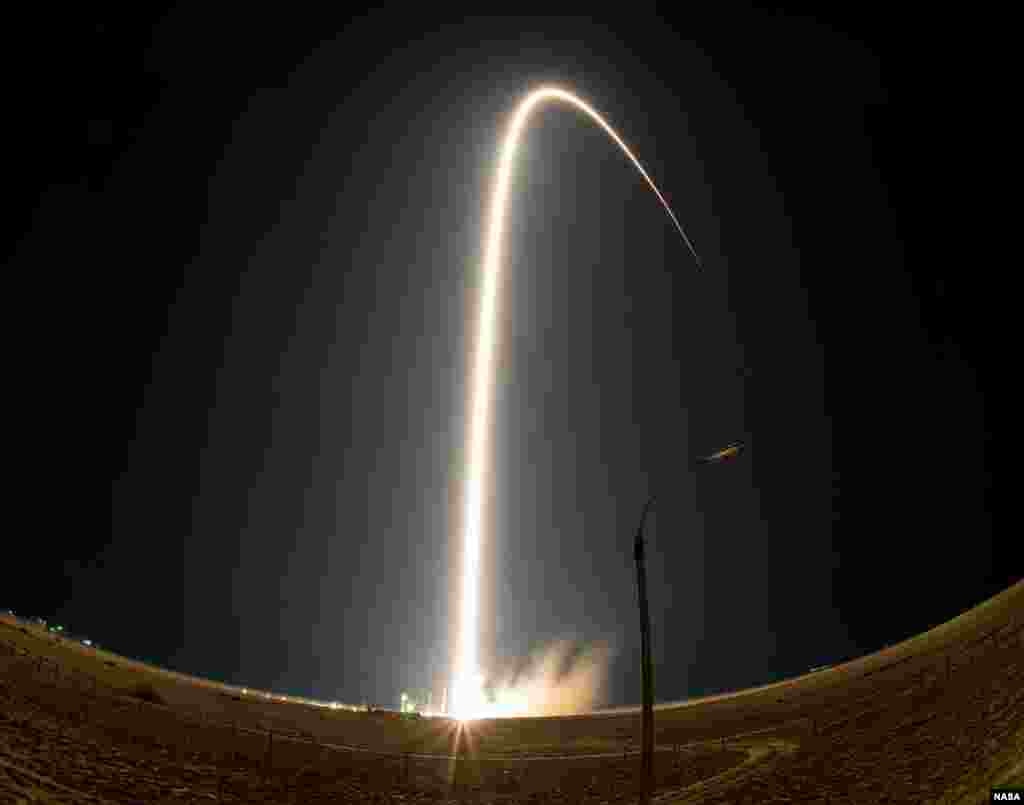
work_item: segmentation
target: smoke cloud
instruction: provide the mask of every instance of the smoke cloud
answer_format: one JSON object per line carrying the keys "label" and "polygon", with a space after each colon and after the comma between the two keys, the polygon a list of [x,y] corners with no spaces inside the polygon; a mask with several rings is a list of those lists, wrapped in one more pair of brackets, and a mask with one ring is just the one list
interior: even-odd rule
{"label": "smoke cloud", "polygon": [[604,703],[606,679],[614,653],[610,644],[603,642],[586,644],[575,640],[559,640],[541,647],[511,669],[495,675],[485,686],[485,695],[492,704],[493,715],[507,716],[546,715],[570,715],[592,711]]}

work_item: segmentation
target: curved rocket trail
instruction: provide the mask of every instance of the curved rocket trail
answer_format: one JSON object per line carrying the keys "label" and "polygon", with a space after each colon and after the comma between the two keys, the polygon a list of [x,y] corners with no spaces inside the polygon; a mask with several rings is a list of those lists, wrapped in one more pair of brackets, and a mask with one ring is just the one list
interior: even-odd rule
{"label": "curved rocket trail", "polygon": [[463,525],[462,609],[456,667],[452,687],[452,713],[458,717],[471,718],[482,710],[485,704],[478,674],[478,618],[479,572],[482,529],[482,484],[486,455],[486,440],[492,403],[496,296],[500,278],[502,238],[514,157],[523,131],[533,111],[548,101],[560,101],[575,107],[596,122],[624,152],[656,195],[700,268],[701,262],[694,247],[665,198],[633,153],[609,124],[583,100],[564,90],[554,87],[542,87],[528,94],[516,110],[502,146],[497,181],[491,201],[490,216],[484,247],[483,283],[475,357],[473,364],[471,409],[467,430],[469,450],[467,467]]}

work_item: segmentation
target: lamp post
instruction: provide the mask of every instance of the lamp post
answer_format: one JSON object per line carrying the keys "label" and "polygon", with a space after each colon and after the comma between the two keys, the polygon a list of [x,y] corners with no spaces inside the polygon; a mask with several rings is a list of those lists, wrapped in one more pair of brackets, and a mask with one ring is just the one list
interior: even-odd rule
{"label": "lamp post", "polygon": [[634,548],[634,559],[636,563],[641,624],[642,711],[642,795],[641,802],[645,805],[649,804],[653,786],[653,686],[650,641],[650,625],[646,581],[643,533],[644,524],[648,513],[655,500],[655,496],[651,496],[645,504],[635,537]]}
{"label": "lamp post", "polygon": [[[642,716],[642,787],[641,804],[649,805],[653,789],[653,750],[654,741],[653,718],[653,674],[651,656],[650,624],[647,589],[643,531],[647,516],[656,499],[656,495],[651,495],[644,506],[634,541],[634,558],[637,570],[638,595],[641,623]],[[745,443],[737,441],[709,455],[697,458],[695,462],[699,466],[726,462],[738,456],[745,448]]]}

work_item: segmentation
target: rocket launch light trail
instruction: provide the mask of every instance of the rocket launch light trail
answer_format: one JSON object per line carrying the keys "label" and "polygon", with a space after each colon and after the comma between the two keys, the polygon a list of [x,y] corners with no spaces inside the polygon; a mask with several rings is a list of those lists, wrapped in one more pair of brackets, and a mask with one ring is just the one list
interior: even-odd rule
{"label": "rocket launch light trail", "polygon": [[496,297],[500,279],[502,238],[514,158],[521,135],[533,111],[549,100],[564,102],[583,112],[599,125],[624,152],[656,195],[700,268],[700,260],[693,245],[663,195],[632,152],[610,125],[591,107],[572,93],[555,87],[543,87],[529,93],[517,107],[502,146],[496,185],[493,191],[484,245],[483,282],[481,293],[476,349],[472,366],[470,414],[467,425],[468,456],[463,518],[463,551],[461,617],[455,673],[452,686],[452,715],[465,719],[487,714],[488,710],[478,666],[479,575],[482,531],[482,488],[486,457],[487,434],[490,421],[493,385]]}

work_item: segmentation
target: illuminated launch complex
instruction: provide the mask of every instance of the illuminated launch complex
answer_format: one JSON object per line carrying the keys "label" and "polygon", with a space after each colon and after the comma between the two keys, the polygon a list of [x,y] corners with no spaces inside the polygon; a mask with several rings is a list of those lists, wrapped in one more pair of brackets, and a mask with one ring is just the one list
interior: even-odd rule
{"label": "illuminated launch complex", "polygon": [[502,260],[502,240],[513,166],[520,138],[534,111],[551,101],[566,103],[584,113],[607,133],[633,164],[658,198],[699,267],[700,261],[695,249],[663,195],[633,153],[608,123],[584,101],[567,91],[553,87],[543,87],[529,93],[516,108],[501,148],[499,167],[486,222],[483,247],[482,287],[478,311],[478,320],[467,403],[465,487],[463,491],[461,609],[449,712],[455,717],[465,719],[502,713],[501,703],[489,703],[484,693],[478,655],[480,558],[483,535],[483,483],[486,467],[493,395],[496,306]]}

